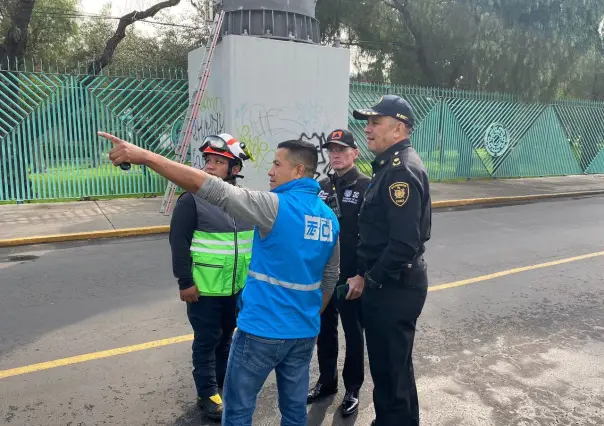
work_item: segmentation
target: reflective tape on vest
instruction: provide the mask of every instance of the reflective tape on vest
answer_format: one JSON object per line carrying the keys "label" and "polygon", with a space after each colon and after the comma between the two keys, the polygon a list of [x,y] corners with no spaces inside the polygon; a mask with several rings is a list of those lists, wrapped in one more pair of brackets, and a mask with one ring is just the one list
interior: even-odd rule
{"label": "reflective tape on vest", "polygon": [[[236,254],[234,249],[225,250],[215,249],[202,248],[196,247],[191,247],[190,250],[195,252],[202,253],[219,254],[230,255],[234,255]],[[236,252],[239,254],[244,254],[251,253],[252,249],[250,248],[241,248]]]}
{"label": "reflective tape on vest", "polygon": [[302,291],[313,291],[317,290],[321,288],[321,282],[310,284],[301,284],[291,283],[279,280],[273,277],[263,274],[251,271],[249,271],[248,274],[249,276],[258,280],[269,284],[291,289]]}
{"label": "reflective tape on vest", "polygon": [[[192,243],[203,244],[215,245],[224,246],[228,246],[233,247],[235,242],[231,241],[222,241],[210,240],[194,239],[193,238]],[[238,245],[251,243],[254,241],[251,239],[247,240],[238,240]]]}

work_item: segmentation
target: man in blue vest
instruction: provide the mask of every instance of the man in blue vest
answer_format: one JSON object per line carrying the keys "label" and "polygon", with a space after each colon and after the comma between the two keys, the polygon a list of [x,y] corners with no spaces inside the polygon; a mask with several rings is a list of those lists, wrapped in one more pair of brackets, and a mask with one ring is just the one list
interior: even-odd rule
{"label": "man in blue vest", "polygon": [[[135,146],[107,133],[98,133],[115,144],[109,155],[113,164],[131,163],[145,165],[184,189],[218,206],[236,219],[248,221],[255,224],[252,258],[246,284],[242,294],[238,330],[233,338],[225,379],[223,425],[251,426],[257,396],[269,374],[275,369],[279,394],[279,403],[283,425],[304,426],[307,422],[306,404],[309,381],[309,367],[320,326],[320,315],[329,302],[339,277],[339,225],[335,213],[318,197],[319,185],[313,178],[318,164],[318,154],[315,146],[310,143],[298,140],[279,143],[269,175],[271,192],[254,191],[230,185],[202,171],[169,160],[159,155]],[[217,143],[212,149],[229,149]]]}

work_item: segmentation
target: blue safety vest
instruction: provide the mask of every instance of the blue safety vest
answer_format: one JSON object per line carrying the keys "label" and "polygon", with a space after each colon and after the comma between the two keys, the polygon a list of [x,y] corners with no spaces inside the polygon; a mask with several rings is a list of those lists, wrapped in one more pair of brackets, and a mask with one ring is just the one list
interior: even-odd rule
{"label": "blue safety vest", "polygon": [[279,199],[279,205],[277,217],[271,232],[262,239],[256,227],[254,234],[253,253],[245,288],[242,293],[241,308],[238,319],[238,328],[245,332],[265,338],[286,339],[308,338],[318,336],[320,329],[320,310],[322,303],[321,283],[324,269],[332,255],[339,236],[339,223],[333,212],[318,196],[320,189],[319,185],[314,179],[304,178],[289,182],[274,189]]}

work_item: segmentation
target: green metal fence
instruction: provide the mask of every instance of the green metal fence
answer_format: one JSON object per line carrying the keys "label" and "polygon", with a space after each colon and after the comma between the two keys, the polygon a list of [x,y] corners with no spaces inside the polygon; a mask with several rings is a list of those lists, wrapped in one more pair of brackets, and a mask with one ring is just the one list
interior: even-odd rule
{"label": "green metal fence", "polygon": [[[0,70],[0,202],[69,199],[80,199],[89,197],[162,194],[167,181],[145,167],[134,166],[127,174],[112,166],[108,159],[109,143],[95,135],[98,129],[102,129],[116,134],[163,155],[173,157],[183,116],[188,105],[188,80],[183,71],[140,72],[135,74],[90,76],[84,73],[39,72],[33,67],[22,66],[16,71]],[[352,119],[352,109],[373,105],[383,94],[398,94],[409,100],[415,109],[416,127],[412,135],[412,141],[428,168],[431,180],[548,176],[604,172],[604,103],[568,100],[549,103],[526,103],[511,95],[372,84],[353,82],[350,87],[349,126],[361,143],[361,158],[365,166],[373,157],[364,143],[363,123]]]}
{"label": "green metal fence", "polygon": [[188,83],[183,72],[140,73],[116,76],[38,72],[24,68],[19,71],[0,71],[0,201],[79,199],[87,197],[162,193],[167,181],[146,168],[135,166],[126,174],[108,160],[109,143],[95,134],[102,129],[133,141],[139,145],[168,156],[173,155],[178,133],[178,125],[188,105]]}
{"label": "green metal fence", "polygon": [[[549,103],[526,103],[512,95],[493,93],[480,93],[441,89],[434,89],[364,83],[351,83],[349,110],[350,114],[349,126],[359,140],[364,141],[363,123],[352,119],[352,110],[375,104],[384,94],[395,94],[405,98],[413,105],[416,116],[416,124],[411,140],[429,170],[430,179],[437,181],[458,179],[528,177],[568,175],[588,173],[604,173],[604,102],[566,100]],[[364,145],[361,149],[361,156],[365,159],[372,159],[371,154]]]}

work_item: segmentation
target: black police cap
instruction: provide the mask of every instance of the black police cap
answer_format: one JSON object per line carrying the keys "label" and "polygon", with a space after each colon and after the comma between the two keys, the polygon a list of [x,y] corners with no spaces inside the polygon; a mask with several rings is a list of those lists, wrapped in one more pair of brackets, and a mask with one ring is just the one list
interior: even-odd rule
{"label": "black police cap", "polygon": [[389,116],[406,123],[412,127],[414,126],[414,114],[411,106],[407,101],[396,95],[384,95],[375,106],[367,109],[353,110],[353,117],[358,120],[366,120],[370,117],[375,116]]}
{"label": "black police cap", "polygon": [[350,131],[343,129],[336,129],[330,133],[325,142],[324,147],[327,148],[329,144],[335,144],[352,148],[357,150],[357,145],[355,141],[354,136]]}

